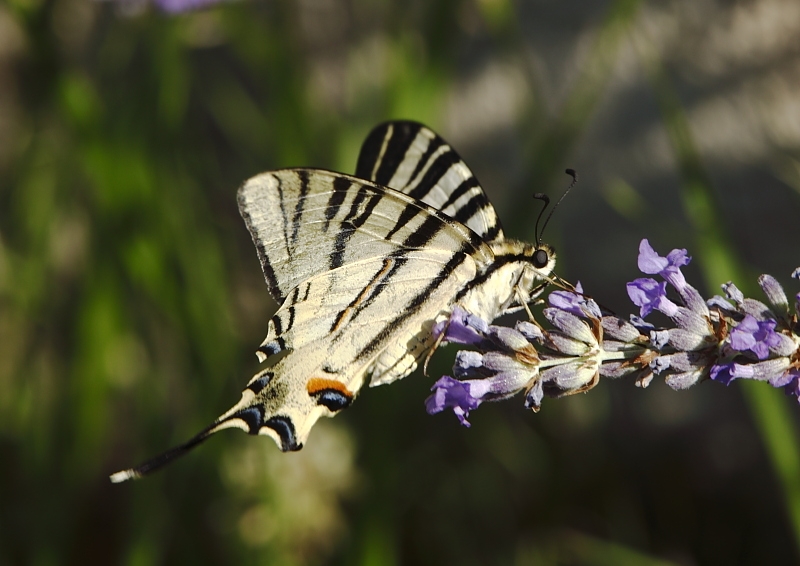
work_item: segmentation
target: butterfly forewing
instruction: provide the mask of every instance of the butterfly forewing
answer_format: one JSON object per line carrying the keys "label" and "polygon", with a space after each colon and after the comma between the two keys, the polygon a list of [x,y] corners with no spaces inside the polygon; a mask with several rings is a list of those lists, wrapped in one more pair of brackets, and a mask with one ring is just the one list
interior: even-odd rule
{"label": "butterfly forewing", "polygon": [[270,292],[279,301],[283,301],[295,287],[310,277],[367,258],[396,257],[412,249],[436,249],[474,253],[490,262],[491,253],[478,236],[436,210],[408,196],[361,179],[327,171],[310,169],[289,169],[262,174],[247,181],[238,193],[239,208],[255,244]]}
{"label": "butterfly forewing", "polygon": [[458,155],[442,138],[426,127],[418,123],[409,121],[395,121],[382,124],[373,129],[362,146],[356,170],[356,177],[368,179],[407,194],[430,205],[468,227],[486,241],[503,240],[503,232],[495,211],[475,177]]}
{"label": "butterfly forewing", "polygon": [[[286,301],[270,323],[270,332],[260,352],[269,355],[287,352],[272,369],[271,381],[252,399],[246,395],[239,410],[275,405],[262,412],[259,427],[248,426],[249,432],[276,435],[283,450],[297,449],[304,443],[311,427],[319,416],[332,414],[348,405],[361,387],[370,368],[385,381],[399,379],[414,369],[414,359],[407,359],[405,348],[378,370],[374,365],[385,353],[388,347],[421,335],[429,337],[432,320],[445,312],[448,298],[475,276],[477,266],[470,255],[440,250],[423,250],[401,257],[364,259],[314,276],[300,286],[302,292],[295,301]],[[267,424],[273,417],[284,417],[285,421],[278,432]],[[424,338],[427,342],[420,347],[430,346],[430,338]],[[280,403],[274,404],[275,396],[280,396]]]}

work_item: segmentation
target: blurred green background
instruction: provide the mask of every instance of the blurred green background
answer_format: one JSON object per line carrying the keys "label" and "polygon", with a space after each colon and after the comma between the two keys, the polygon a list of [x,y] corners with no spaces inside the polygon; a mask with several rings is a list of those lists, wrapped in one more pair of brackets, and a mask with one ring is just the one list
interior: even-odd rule
{"label": "blurred green background", "polygon": [[466,431],[452,415],[427,416],[422,403],[435,377],[448,371],[454,349],[438,352],[428,378],[418,374],[392,386],[365,390],[350,410],[316,426],[304,451],[282,455],[270,440],[227,431],[158,474],[141,481],[112,486],[106,477],[188,438],[239,399],[240,390],[258,367],[254,352],[275,309],[235,203],[235,188],[256,172],[288,166],[318,166],[352,173],[360,142],[374,124],[395,117],[427,122],[456,147],[481,180],[511,236],[531,239],[537,208],[530,195],[537,190],[556,195],[569,183],[563,168],[577,168],[582,181],[557,212],[544,237],[559,250],[558,272],[619,313],[632,312],[623,285],[636,276],[637,241],[647,236],[659,252],[686,246],[695,258],[688,276],[708,297],[730,278],[755,297],[755,275],[770,272],[795,293],[787,274],[800,264],[800,7],[796,0],[720,0],[527,2],[506,0],[314,0],[236,1],[172,17],[138,1],[8,0],[0,5],[0,565],[149,564],[515,564],[791,564],[800,561],[800,461],[797,442],[798,408],[766,385],[707,383],[680,393],[657,382],[644,391],[627,382],[604,382],[586,395],[546,401],[540,414],[523,411],[521,398],[476,410]]}

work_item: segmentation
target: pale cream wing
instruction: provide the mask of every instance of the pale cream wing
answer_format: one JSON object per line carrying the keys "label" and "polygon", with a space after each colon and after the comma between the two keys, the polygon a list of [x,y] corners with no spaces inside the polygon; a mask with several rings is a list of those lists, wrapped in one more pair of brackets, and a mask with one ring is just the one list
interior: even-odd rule
{"label": "pale cream wing", "polygon": [[284,451],[301,449],[314,422],[321,416],[330,416],[349,405],[370,372],[384,383],[407,375],[430,344],[427,334],[434,319],[450,310],[454,297],[475,279],[478,268],[490,264],[494,253],[475,233],[434,209],[406,195],[351,177],[311,168],[264,173],[248,181],[239,192],[240,209],[256,245],[270,291],[283,303],[269,324],[268,335],[258,352],[262,360],[280,353],[277,363],[254,377],[243,392],[240,402],[187,442],[137,467],[114,474],[111,481],[122,481],[149,473],[187,452],[219,430],[232,427],[273,437]]}
{"label": "pale cream wing", "polygon": [[300,285],[298,295],[285,302],[270,322],[270,332],[260,352],[272,355],[284,353],[275,366],[254,378],[243,393],[242,400],[219,421],[220,427],[237,426],[251,433],[265,434],[275,438],[282,450],[297,450],[305,443],[311,426],[321,416],[331,416],[351,403],[378,360],[382,361],[381,371],[389,380],[402,377],[414,369],[410,357],[425,351],[419,345],[431,346],[430,329],[433,321],[438,315],[450,312],[452,297],[475,277],[476,267],[472,256],[438,250],[414,251],[403,258],[375,258],[352,263],[314,277]]}
{"label": "pale cream wing", "polygon": [[248,180],[238,192],[239,208],[253,239],[270,292],[281,303],[295,288],[310,277],[367,258],[388,257],[401,251],[415,249],[436,249],[467,253],[486,263],[491,262],[492,253],[478,235],[439,211],[409,196],[362,179],[318,169],[286,169],[262,174]]}
{"label": "pale cream wing", "polygon": [[382,359],[383,372],[401,377],[410,371],[408,348],[399,348],[393,360],[385,354],[404,341],[421,341],[417,336],[430,330],[432,319],[449,311],[453,296],[476,276],[476,263],[470,255],[442,250],[416,250],[395,258],[372,258],[350,263],[305,280],[284,303],[270,322],[269,333],[260,351],[262,355],[276,355],[277,363],[254,376],[242,393],[240,401],[192,439],[134,468],[113,474],[112,481],[120,482],[150,473],[189,451],[218,431],[229,428],[239,428],[249,433],[270,436],[284,452],[302,449],[314,423],[322,416],[332,416],[352,403],[377,360]]}

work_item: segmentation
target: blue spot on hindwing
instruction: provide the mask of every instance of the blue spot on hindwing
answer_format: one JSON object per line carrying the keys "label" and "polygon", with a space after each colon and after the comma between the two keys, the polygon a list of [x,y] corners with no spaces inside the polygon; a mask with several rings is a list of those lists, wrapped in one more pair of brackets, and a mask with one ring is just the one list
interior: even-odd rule
{"label": "blue spot on hindwing", "polygon": [[257,395],[259,393],[268,385],[274,376],[273,372],[267,372],[247,386],[247,390],[248,389]]}
{"label": "blue spot on hindwing", "polygon": [[324,406],[334,413],[348,407],[352,401],[352,398],[347,396],[340,391],[333,389],[326,389],[315,394],[317,404]]}
{"label": "blue spot on hindwing", "polygon": [[285,452],[290,451],[296,451],[302,449],[302,444],[297,444],[295,428],[290,418],[283,416],[276,416],[267,420],[263,425],[272,429],[277,433],[281,441],[281,450]]}
{"label": "blue spot on hindwing", "polygon": [[230,419],[239,419],[243,421],[247,424],[249,434],[258,434],[258,432],[262,426],[264,416],[262,407],[258,406],[252,406],[239,411],[230,417]]}

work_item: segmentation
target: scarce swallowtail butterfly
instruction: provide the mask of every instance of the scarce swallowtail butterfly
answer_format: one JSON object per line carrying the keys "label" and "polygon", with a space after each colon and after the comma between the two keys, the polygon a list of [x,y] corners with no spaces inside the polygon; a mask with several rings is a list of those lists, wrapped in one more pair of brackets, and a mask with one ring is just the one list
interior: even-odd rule
{"label": "scarce swallowtail butterfly", "polygon": [[541,287],[555,266],[555,252],[541,241],[533,244],[505,238],[498,217],[474,175],[444,139],[416,122],[396,121],[379,125],[369,134],[360,151],[355,176],[316,169],[300,168],[267,172],[247,180],[238,192],[238,208],[253,239],[270,293],[281,306],[268,325],[268,335],[256,352],[262,363],[275,356],[278,361],[255,375],[244,390],[240,401],[192,439],[139,466],[113,474],[111,480],[118,483],[154,471],[223,429],[236,428],[273,438],[284,452],[298,450],[304,446],[312,426],[322,416],[332,416],[350,405],[369,376],[371,386],[390,383],[409,374],[437,344],[431,331],[435,323],[447,318],[456,304],[488,321],[522,307]]}

